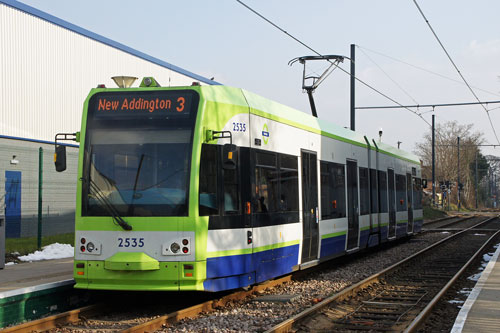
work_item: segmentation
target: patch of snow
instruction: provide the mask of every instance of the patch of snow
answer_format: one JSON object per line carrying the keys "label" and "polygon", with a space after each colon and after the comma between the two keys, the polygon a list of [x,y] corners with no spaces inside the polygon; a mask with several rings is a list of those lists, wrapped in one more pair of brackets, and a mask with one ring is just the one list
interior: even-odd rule
{"label": "patch of snow", "polygon": [[474,236],[486,236],[486,234],[475,233]]}
{"label": "patch of snow", "polygon": [[6,265],[4,266],[9,266],[17,264],[14,262],[9,262],[4,264]]}
{"label": "patch of snow", "polygon": [[477,273],[473,275],[468,277],[467,279],[469,279],[469,280],[477,282],[479,279],[481,275],[481,273]]}
{"label": "patch of snow", "polygon": [[440,233],[442,234],[448,234],[451,232],[445,231],[443,232]]}
{"label": "patch of snow", "polygon": [[472,293],[472,289],[470,288],[465,288],[463,289],[458,292],[459,294],[463,294],[467,296],[470,295],[471,291]]}
{"label": "patch of snow", "polygon": [[461,300],[449,300],[448,303],[453,304],[462,304],[465,302]]}
{"label": "patch of snow", "polygon": [[36,251],[33,253],[23,256],[18,256],[19,260],[24,261],[37,261],[42,260],[57,259],[73,257],[74,253],[74,249],[71,245],[67,244],[54,243],[43,247],[41,251]]}

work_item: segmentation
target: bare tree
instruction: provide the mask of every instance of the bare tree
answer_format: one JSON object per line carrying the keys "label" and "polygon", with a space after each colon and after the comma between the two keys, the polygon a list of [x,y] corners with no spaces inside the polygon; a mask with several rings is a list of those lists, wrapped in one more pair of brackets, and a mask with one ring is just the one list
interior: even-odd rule
{"label": "bare tree", "polygon": [[[460,137],[460,181],[463,185],[463,191],[461,195],[462,204],[471,207],[475,204],[475,190],[474,169],[471,169],[471,165],[475,165],[476,156],[481,156],[478,145],[482,144],[484,140],[481,133],[473,129],[473,124],[461,125],[456,121],[452,121],[437,125],[435,135],[436,143],[435,150],[436,180],[438,182],[450,181],[453,185],[450,200],[457,203],[458,179],[458,161],[457,138]],[[415,153],[420,157],[423,162],[423,176],[429,179],[431,178],[432,149],[431,130],[424,135],[423,141],[416,145]]]}

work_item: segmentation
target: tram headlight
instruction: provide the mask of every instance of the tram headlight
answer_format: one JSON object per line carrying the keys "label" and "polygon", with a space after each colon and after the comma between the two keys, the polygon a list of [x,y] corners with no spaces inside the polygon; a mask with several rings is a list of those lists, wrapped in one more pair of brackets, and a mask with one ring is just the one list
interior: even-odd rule
{"label": "tram headlight", "polygon": [[172,253],[178,253],[180,249],[180,245],[177,243],[175,242],[171,244],[170,249]]}
{"label": "tram headlight", "polygon": [[93,242],[89,242],[86,247],[88,252],[92,252],[95,248],[95,246]]}

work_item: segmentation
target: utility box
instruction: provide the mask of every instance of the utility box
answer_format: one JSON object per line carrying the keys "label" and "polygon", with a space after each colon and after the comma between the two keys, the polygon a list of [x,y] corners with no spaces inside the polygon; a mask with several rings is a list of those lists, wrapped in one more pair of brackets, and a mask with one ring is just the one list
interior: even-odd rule
{"label": "utility box", "polygon": [[6,256],[5,247],[5,218],[2,216],[0,216],[0,269],[3,269],[5,266],[5,254]]}

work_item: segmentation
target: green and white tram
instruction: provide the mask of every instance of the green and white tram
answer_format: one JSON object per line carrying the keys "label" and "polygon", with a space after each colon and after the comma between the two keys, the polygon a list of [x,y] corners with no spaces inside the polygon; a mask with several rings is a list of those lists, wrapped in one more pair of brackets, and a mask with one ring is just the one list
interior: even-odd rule
{"label": "green and white tram", "polygon": [[[77,288],[123,290],[192,290],[217,291],[243,287],[314,265],[322,261],[361,250],[420,231],[422,222],[420,162],[416,156],[243,90],[224,86],[159,87],[153,78],[144,78],[139,88],[93,88],[84,104],[81,132],[77,136],[80,141],[76,212],[74,276]],[[64,170],[64,154],[56,143],[56,167]]]}

